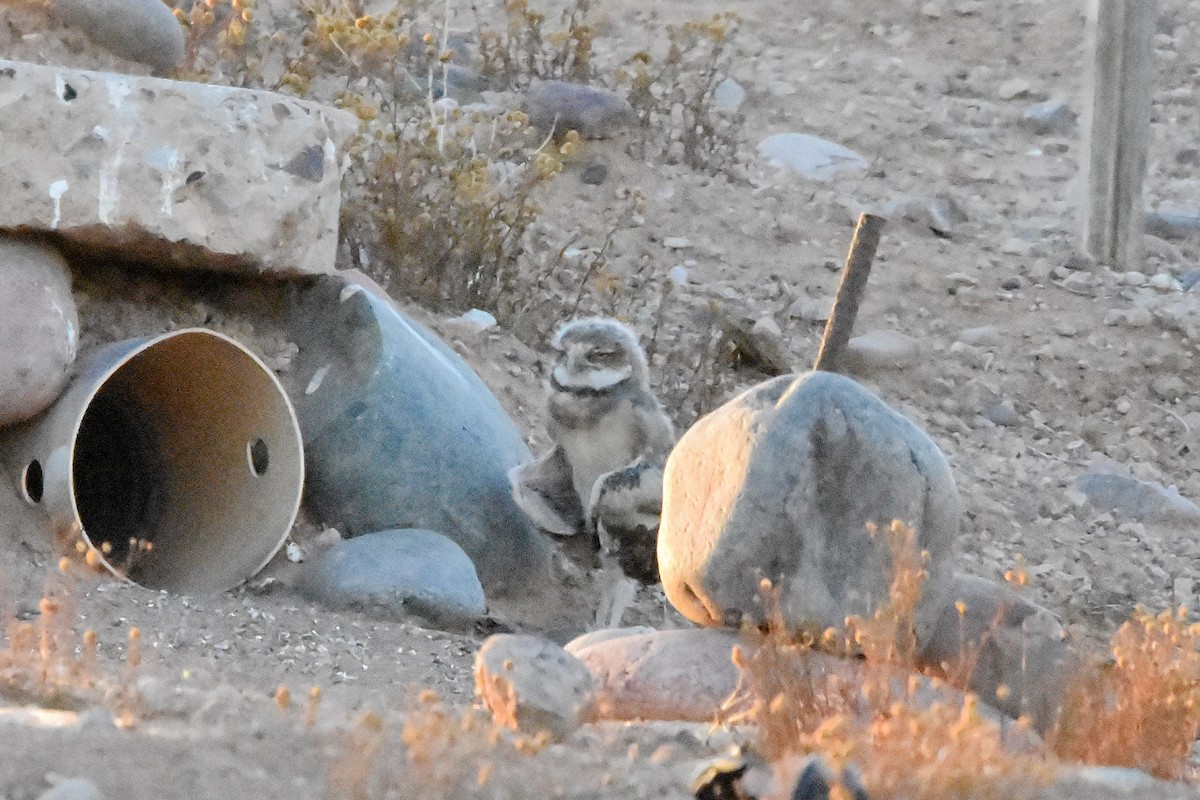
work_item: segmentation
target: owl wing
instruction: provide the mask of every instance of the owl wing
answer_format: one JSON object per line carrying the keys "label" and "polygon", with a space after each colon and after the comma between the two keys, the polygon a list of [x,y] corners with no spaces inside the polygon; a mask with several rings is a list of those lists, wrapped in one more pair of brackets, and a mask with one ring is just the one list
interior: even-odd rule
{"label": "owl wing", "polygon": [[595,484],[589,506],[589,522],[599,533],[602,546],[606,549],[615,551],[618,562],[626,574],[648,584],[659,581],[657,563],[657,533],[661,514],[663,477],[662,465],[649,460],[641,459],[626,467],[602,475]]}
{"label": "owl wing", "polygon": [[540,458],[532,462],[514,467],[508,474],[514,500],[536,526],[550,533],[563,536],[574,535],[584,529],[584,514],[573,485],[571,468],[562,448],[557,446]]}

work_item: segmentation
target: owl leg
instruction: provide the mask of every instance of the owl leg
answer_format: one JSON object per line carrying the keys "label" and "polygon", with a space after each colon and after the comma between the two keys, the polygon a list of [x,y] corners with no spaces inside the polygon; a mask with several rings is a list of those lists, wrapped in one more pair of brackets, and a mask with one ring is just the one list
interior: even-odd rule
{"label": "owl leg", "polygon": [[602,528],[599,532],[601,548],[600,555],[601,565],[596,576],[600,595],[594,624],[596,629],[613,628],[620,627],[622,620],[635,598],[638,583],[625,575],[611,549],[612,542]]}

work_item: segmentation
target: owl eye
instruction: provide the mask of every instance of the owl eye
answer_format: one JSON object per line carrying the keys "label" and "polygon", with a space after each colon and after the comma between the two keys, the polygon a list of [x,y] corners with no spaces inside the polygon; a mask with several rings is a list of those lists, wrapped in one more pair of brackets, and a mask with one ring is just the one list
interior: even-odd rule
{"label": "owl eye", "polygon": [[620,351],[612,350],[599,350],[592,353],[589,360],[602,365],[614,365],[620,363],[621,359],[621,355]]}

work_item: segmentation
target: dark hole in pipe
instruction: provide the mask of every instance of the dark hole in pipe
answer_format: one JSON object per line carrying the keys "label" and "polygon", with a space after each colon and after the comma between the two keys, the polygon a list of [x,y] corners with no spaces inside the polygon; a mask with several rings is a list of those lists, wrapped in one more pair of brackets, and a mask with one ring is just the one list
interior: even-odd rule
{"label": "dark hole in pipe", "polygon": [[79,518],[91,544],[101,549],[110,564],[128,574],[139,551],[131,542],[151,542],[157,526],[161,485],[158,451],[149,428],[141,419],[134,405],[116,395],[101,392],[93,399],[84,416],[76,438],[72,479]]}
{"label": "dark hole in pipe", "polygon": [[44,476],[40,462],[35,459],[28,464],[24,472],[23,481],[23,487],[25,498],[31,503],[36,504],[41,502],[44,489]]}
{"label": "dark hole in pipe", "polygon": [[260,439],[256,439],[247,445],[247,450],[251,469],[254,475],[260,477],[267,471],[269,464],[269,453],[268,448],[264,440]]}

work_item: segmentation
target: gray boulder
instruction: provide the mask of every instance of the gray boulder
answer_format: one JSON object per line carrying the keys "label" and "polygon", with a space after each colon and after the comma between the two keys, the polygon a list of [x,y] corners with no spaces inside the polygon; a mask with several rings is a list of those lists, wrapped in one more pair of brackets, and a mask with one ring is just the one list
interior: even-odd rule
{"label": "gray boulder", "polygon": [[1047,732],[1055,720],[1065,681],[1073,665],[1073,653],[1065,629],[1051,612],[1022,597],[1006,585],[978,577],[958,574],[954,576],[951,590],[936,626],[920,644],[918,657],[928,668],[940,672],[956,684],[975,693],[984,701],[1012,717],[1028,714],[1038,732]]}
{"label": "gray boulder", "polygon": [[461,626],[480,618],[486,611],[484,593],[471,560],[452,540],[437,532],[415,529],[371,533],[336,544],[307,563],[297,582],[297,588],[306,599],[332,608],[361,610],[373,615],[396,619],[417,619],[438,626]]}
{"label": "gray boulder", "polygon": [[961,505],[947,462],[934,443],[912,423],[853,380],[826,372],[775,378],[744,393],[702,419],[684,435],[667,460],[658,556],[666,596],[684,616],[699,624],[735,626],[744,620],[763,622],[768,615],[759,584],[764,577],[774,582],[785,623],[798,629],[840,628],[848,615],[870,615],[887,597],[892,572],[888,538],[869,534],[866,523],[875,522],[883,531],[896,518],[916,527],[918,549],[928,552],[926,589],[917,610],[918,637],[934,627],[950,584]]}
{"label": "gray boulder", "polygon": [[1145,215],[1144,225],[1146,233],[1165,239],[1187,239],[1200,235],[1200,210],[1188,208],[1164,208],[1157,210],[1148,210]]}
{"label": "gray boulder", "polygon": [[65,387],[77,352],[79,325],[76,306],[71,290],[71,276],[63,259],[55,250],[40,244],[0,235],[0,341],[5,343],[0,350],[0,427],[29,419],[50,405]]}
{"label": "gray boulder", "polygon": [[625,99],[605,89],[560,81],[544,81],[530,88],[522,106],[532,125],[544,131],[554,130],[555,134],[563,134],[574,129],[583,137],[589,139],[606,138],[630,124],[635,118],[631,108]]}
{"label": "gray boulder", "polygon": [[1167,487],[1157,482],[1140,480],[1126,474],[1101,469],[1083,474],[1074,480],[1067,494],[1078,504],[1087,503],[1101,511],[1115,511],[1122,519],[1131,519],[1149,523],[1188,525],[1200,524],[1200,507],[1180,494],[1175,487]]}
{"label": "gray boulder", "polygon": [[66,24],[81,30],[94,41],[118,56],[150,66],[158,74],[168,74],[181,63],[185,55],[185,29],[175,17],[170,6],[160,0],[54,0],[55,9]]}
{"label": "gray boulder", "polygon": [[510,469],[533,459],[523,439],[495,397],[465,362],[433,334],[404,315],[372,280],[352,270],[294,291],[289,310],[289,328],[301,351],[288,378],[305,445],[306,507],[314,520],[335,527],[350,536],[394,528],[420,528],[443,532],[468,554],[489,594],[516,589],[530,593],[549,580],[550,544],[514,503],[507,475]]}

